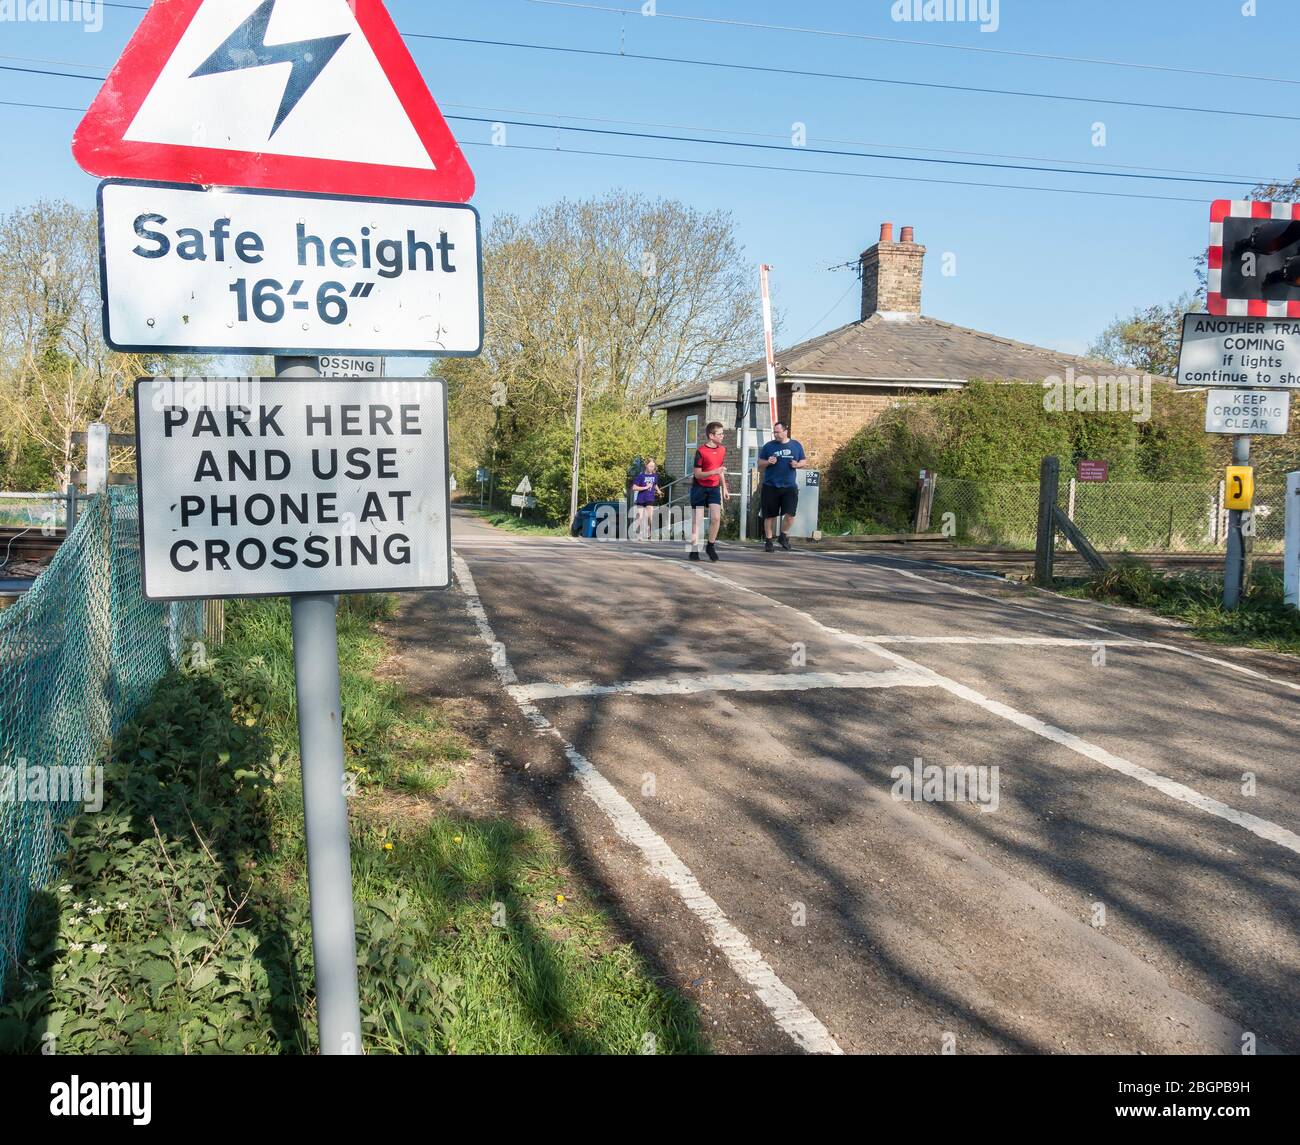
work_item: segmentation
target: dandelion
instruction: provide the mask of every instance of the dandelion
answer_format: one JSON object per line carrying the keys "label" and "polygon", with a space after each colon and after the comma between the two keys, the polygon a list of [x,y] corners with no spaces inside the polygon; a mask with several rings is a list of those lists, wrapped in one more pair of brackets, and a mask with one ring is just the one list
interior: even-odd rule
{"label": "dandelion", "polygon": [[457,835],[453,837],[453,842],[458,845],[462,843],[463,840],[461,835]]}
{"label": "dandelion", "polygon": [[393,851],[393,843],[384,843],[384,851]]}
{"label": "dandelion", "polygon": [[557,904],[563,905],[567,901],[565,896],[562,894],[557,894],[555,897]]}

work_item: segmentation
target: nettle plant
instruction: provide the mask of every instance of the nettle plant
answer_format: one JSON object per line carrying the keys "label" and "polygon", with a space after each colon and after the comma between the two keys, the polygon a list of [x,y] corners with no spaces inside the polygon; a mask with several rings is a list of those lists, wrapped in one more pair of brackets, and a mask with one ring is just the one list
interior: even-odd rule
{"label": "nettle plant", "polygon": [[106,809],[74,819],[64,829],[66,846],[58,884],[33,899],[26,948],[7,986],[0,1012],[0,1051],[51,1053],[174,1052],[269,1052],[300,1047],[305,1041],[298,1012],[301,993],[292,951],[306,933],[306,924],[257,883],[254,872],[268,845],[263,793],[278,778],[278,764],[252,714],[259,700],[256,672],[240,683],[234,704],[212,673],[191,670],[165,678],[135,720],[121,731],[105,763]]}
{"label": "nettle plant", "polygon": [[[309,907],[304,883],[291,858],[279,866],[268,814],[268,791],[286,778],[261,724],[270,702],[267,666],[257,658],[238,663],[219,658],[211,665],[199,658],[161,682],[134,721],[121,730],[105,763],[106,804],[102,813],[82,815],[65,826],[61,873],[53,887],[32,899],[26,943],[0,1003],[0,1053],[207,1053],[240,1054],[309,1053],[316,1049]],[[357,904],[364,1045],[371,1052],[437,1052],[445,1048],[464,1004],[464,984],[454,976],[431,974],[425,962],[435,938],[417,902],[402,894]]]}

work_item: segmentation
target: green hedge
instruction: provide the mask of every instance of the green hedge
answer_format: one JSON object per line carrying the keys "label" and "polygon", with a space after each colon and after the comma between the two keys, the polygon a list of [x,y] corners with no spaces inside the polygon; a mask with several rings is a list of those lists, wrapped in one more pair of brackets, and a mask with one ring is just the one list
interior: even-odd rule
{"label": "green hedge", "polygon": [[[942,479],[992,486],[1036,486],[1043,457],[1057,455],[1067,476],[1079,459],[1108,461],[1111,482],[1193,482],[1209,480],[1217,463],[1216,444],[1202,431],[1203,397],[1175,393],[1169,385],[1153,386],[1150,420],[1135,422],[1133,414],[1050,410],[1042,385],[975,381],[962,390],[937,397],[909,399],[896,404],[851,439],[834,457],[823,485],[822,511],[835,517],[871,522],[894,531],[912,526],[917,476],[922,468],[939,472],[941,479],[935,522],[942,509],[956,510],[959,506],[943,503]],[[987,534],[1022,530],[1024,520],[1034,521],[1035,513],[1004,492],[987,493],[978,507],[969,503],[973,493],[963,497],[969,528],[979,521]],[[1168,533],[1168,507],[1164,508],[1164,529]]]}

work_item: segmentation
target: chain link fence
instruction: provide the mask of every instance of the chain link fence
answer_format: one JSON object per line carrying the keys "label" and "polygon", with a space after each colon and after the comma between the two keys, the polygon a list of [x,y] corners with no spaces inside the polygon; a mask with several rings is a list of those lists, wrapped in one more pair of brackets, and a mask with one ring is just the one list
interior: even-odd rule
{"label": "chain link fence", "polygon": [[[1098,550],[1109,553],[1214,554],[1226,552],[1227,522],[1223,483],[1216,481],[1194,483],[1080,482],[1072,480],[1061,485],[1059,504]],[[946,532],[962,543],[1026,550],[1035,548],[1039,490],[1038,483],[980,483],[938,476],[930,527]],[[1257,487],[1252,521],[1255,553],[1282,553],[1285,521],[1285,482],[1262,482]],[[1063,537],[1059,547],[1069,549]]]}
{"label": "chain link fence", "polygon": [[22,945],[29,895],[50,881],[58,858],[62,825],[97,798],[95,768],[112,739],[168,670],[178,663],[184,648],[204,630],[202,604],[169,605],[146,601],[141,595],[136,493],[124,487],[90,500],[72,533],[32,588],[0,616],[0,990]]}

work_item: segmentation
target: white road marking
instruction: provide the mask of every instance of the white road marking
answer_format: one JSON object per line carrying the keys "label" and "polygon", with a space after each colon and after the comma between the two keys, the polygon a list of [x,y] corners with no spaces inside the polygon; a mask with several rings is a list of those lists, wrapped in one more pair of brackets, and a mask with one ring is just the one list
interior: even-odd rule
{"label": "white road marking", "polygon": [[1119,639],[1048,637],[1019,637],[988,635],[948,636],[882,635],[870,635],[862,638],[874,644],[965,645],[987,645],[1065,647],[1146,647],[1147,642],[1134,639]]}
{"label": "white road marking", "polygon": [[1300,835],[1261,817],[1239,810],[1202,794],[1192,788],[1114,754],[1077,736],[1017,710],[906,658],[865,637],[828,626],[809,614],[737,582],[696,567],[687,566],[687,570],[707,579],[752,595],[772,606],[785,609],[828,634],[890,660],[908,670],[930,676],[938,687],[1020,727],[1138,781],[1172,798],[1245,829],[1296,854],[1300,854]]}
{"label": "white road marking", "polygon": [[607,685],[584,682],[570,684],[545,682],[509,686],[510,693],[519,703],[551,699],[625,694],[643,696],[687,695],[708,692],[769,692],[823,689],[863,689],[901,687],[932,687],[936,684],[928,677],[906,670],[892,670],[843,673],[813,672],[772,673],[741,672],[700,676],[633,680]]}
{"label": "white road marking", "polygon": [[[558,739],[586,795],[603,811],[623,839],[641,851],[650,873],[666,880],[688,908],[707,926],[713,944],[723,953],[732,969],[753,988],[755,995],[771,1013],[779,1026],[803,1049],[811,1053],[839,1055],[843,1052],[824,1025],[779,978],[746,937],[729,921],[690,870],[611,783],[552,725],[532,703],[514,696],[521,712],[535,728]],[[492,650],[492,661],[503,686],[512,693],[519,681],[501,643],[496,639],[466,561],[453,551],[455,575],[467,599],[467,607],[485,644]]]}
{"label": "white road marking", "polygon": [[[801,555],[855,565],[860,569],[867,567],[896,573],[902,576],[949,588],[953,591],[1003,606],[1026,611],[1038,617],[1064,622],[1122,638],[1114,629],[1091,623],[1070,614],[1049,612],[1015,601],[989,596],[972,588],[932,580],[909,570],[880,565],[867,565],[832,554],[810,553],[805,551]],[[1163,642],[1141,640],[1129,642],[1137,646],[1166,651],[1220,667],[1294,691],[1300,691],[1300,683],[1284,680],[1228,660]],[[1134,620],[1145,622],[1151,622],[1139,613]],[[1088,602],[1113,609],[1118,607],[1098,602]],[[888,559],[902,560],[906,558],[890,557]],[[1042,589],[1034,590],[1052,596]],[[1120,641],[1107,641],[1114,646]],[[953,569],[952,571],[965,573],[965,570]],[[1121,609],[1127,613],[1134,610]],[[971,573],[967,575],[987,575]]]}

